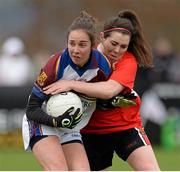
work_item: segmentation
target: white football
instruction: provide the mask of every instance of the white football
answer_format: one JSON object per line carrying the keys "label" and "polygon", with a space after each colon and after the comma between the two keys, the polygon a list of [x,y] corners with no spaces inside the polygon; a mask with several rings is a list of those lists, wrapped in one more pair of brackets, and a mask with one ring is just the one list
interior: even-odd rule
{"label": "white football", "polygon": [[76,108],[80,108],[80,112],[82,112],[82,104],[81,100],[78,95],[72,92],[65,92],[63,93],[57,94],[50,97],[50,98],[47,102],[46,110],[49,115],[56,117],[63,114],[63,113],[71,107],[74,107],[74,109],[71,113],[71,114],[75,114],[73,113],[78,109]]}

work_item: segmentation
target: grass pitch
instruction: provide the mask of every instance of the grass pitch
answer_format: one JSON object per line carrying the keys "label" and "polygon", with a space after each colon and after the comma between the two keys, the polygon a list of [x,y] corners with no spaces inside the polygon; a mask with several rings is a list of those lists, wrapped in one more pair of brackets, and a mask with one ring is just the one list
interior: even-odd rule
{"label": "grass pitch", "polygon": [[[42,169],[38,164],[35,159],[31,152],[25,152],[23,149],[19,148],[1,148],[0,151],[0,171],[41,171]],[[180,171],[180,147],[175,148],[168,150],[164,150],[163,148],[159,147],[155,147],[154,150],[155,153],[161,169],[163,171]],[[113,161],[113,165],[110,169],[110,170],[115,171],[132,171],[132,170],[128,165],[127,163],[121,160],[115,155]]]}
{"label": "grass pitch", "polygon": [[[158,163],[160,167],[161,171],[180,171],[180,147],[173,148],[168,150],[161,147],[153,147],[154,152],[156,156]],[[131,167],[125,162],[120,159],[115,155],[113,161],[113,165],[111,169],[109,170],[116,171],[133,171]]]}

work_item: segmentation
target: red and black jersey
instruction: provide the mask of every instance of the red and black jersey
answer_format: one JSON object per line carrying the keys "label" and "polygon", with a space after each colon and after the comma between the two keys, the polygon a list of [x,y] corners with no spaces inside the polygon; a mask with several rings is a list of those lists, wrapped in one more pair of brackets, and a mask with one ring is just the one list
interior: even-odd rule
{"label": "red and black jersey", "polygon": [[[120,131],[135,127],[141,127],[142,123],[140,117],[140,98],[137,94],[137,98],[134,101],[136,102],[136,106],[124,108],[116,108],[109,110],[105,110],[107,111],[97,109],[93,114],[88,124],[85,128],[80,131],[83,133],[87,133],[102,134]],[[121,94],[133,91],[134,83],[137,70],[137,63],[135,58],[132,54],[127,52],[124,55],[115,65],[115,69],[112,73],[109,79],[113,80],[119,83],[125,87]]]}

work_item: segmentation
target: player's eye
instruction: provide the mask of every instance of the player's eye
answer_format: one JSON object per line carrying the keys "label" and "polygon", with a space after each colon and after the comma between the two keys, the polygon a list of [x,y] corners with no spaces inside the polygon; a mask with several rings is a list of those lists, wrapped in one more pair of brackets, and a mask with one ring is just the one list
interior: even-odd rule
{"label": "player's eye", "polygon": [[128,46],[124,44],[124,45],[119,46],[123,49],[126,49]]}
{"label": "player's eye", "polygon": [[75,41],[70,40],[69,42],[68,40],[68,44],[72,47],[74,47],[76,45]]}
{"label": "player's eye", "polygon": [[75,43],[71,42],[69,43],[73,48],[75,45]]}
{"label": "player's eye", "polygon": [[86,43],[80,43],[79,46],[82,47],[86,47]]}
{"label": "player's eye", "polygon": [[111,42],[112,47],[113,46],[116,46],[118,44],[115,42]]}

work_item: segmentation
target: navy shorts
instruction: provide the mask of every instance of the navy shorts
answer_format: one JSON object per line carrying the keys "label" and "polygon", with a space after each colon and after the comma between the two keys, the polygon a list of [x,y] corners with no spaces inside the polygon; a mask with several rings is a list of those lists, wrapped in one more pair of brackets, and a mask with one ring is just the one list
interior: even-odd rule
{"label": "navy shorts", "polygon": [[91,170],[94,171],[102,170],[108,167],[112,166],[112,162],[114,151],[122,160],[126,161],[130,154],[136,149],[142,146],[148,145],[151,143],[150,142],[145,133],[143,128],[140,129],[136,128],[132,128],[130,129],[118,132],[107,134],[82,134],[82,139],[86,150],[90,165]]}

